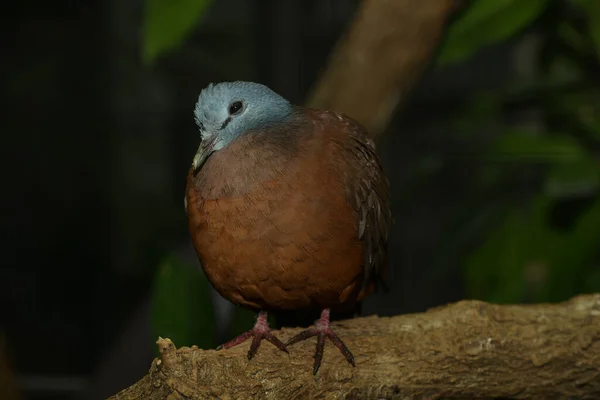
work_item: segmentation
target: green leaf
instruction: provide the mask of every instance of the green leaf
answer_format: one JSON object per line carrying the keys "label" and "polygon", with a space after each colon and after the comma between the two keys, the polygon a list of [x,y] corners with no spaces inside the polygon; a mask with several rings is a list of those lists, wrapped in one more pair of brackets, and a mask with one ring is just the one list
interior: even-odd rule
{"label": "green leaf", "polygon": [[548,102],[551,106],[553,112],[558,114],[565,118],[579,130],[584,131],[592,137],[596,141],[600,141],[600,95],[594,84],[590,84],[580,89],[554,96]]}
{"label": "green leaf", "polygon": [[178,46],[193,29],[199,21],[207,7],[211,4],[212,0],[147,0],[144,19],[144,31],[142,41],[142,60],[147,64],[154,62],[157,57],[166,52]]}
{"label": "green leaf", "polygon": [[[582,76],[584,72],[579,64],[571,57],[560,54],[555,54],[548,67],[548,77],[551,81],[555,82],[557,86],[561,85],[565,86],[572,82],[574,83],[583,80]],[[562,88],[558,87],[553,90],[558,93]],[[550,90],[546,91],[550,93]]]}
{"label": "green leaf", "polygon": [[594,43],[598,57],[600,57],[600,1],[596,0],[572,0],[575,4],[579,6],[586,14],[587,18],[587,25],[590,36]]}
{"label": "green leaf", "polygon": [[600,199],[597,199],[578,219],[573,229],[565,234],[562,245],[556,250],[550,273],[552,277],[546,297],[550,301],[562,301],[590,286],[584,281],[588,271],[597,271],[600,237]]}
{"label": "green leaf", "polygon": [[558,27],[557,32],[560,39],[571,48],[579,52],[585,51],[586,44],[585,44],[581,34],[574,28],[572,24],[566,21],[558,22]]}
{"label": "green leaf", "polygon": [[555,202],[550,198],[545,196],[536,197],[529,207],[516,209],[490,234],[485,242],[466,259],[465,270],[467,289],[471,297],[495,302],[508,303],[527,301],[541,302],[552,301],[562,301],[593,285],[585,281],[586,277],[597,278],[597,274],[592,273],[597,269],[598,244],[600,240],[600,199],[596,200],[577,220],[570,231],[558,231],[551,228],[548,219],[550,208]]}
{"label": "green leaf", "polygon": [[585,276],[583,285],[582,292],[589,293],[595,293],[600,292],[600,268],[594,268],[588,272]]}
{"label": "green leaf", "polygon": [[565,163],[579,162],[587,157],[586,153],[579,143],[570,137],[565,135],[545,135],[533,134],[526,132],[509,132],[500,136],[493,146],[489,155],[494,161],[511,162],[523,161],[530,162]]}
{"label": "green leaf", "polygon": [[505,40],[518,33],[531,24],[539,15],[550,0],[473,0],[471,5],[458,20],[451,25],[438,58],[439,65],[455,63],[466,59],[482,48]]}
{"label": "green leaf", "polygon": [[172,255],[166,258],[159,267],[154,282],[151,310],[152,323],[154,335],[169,338],[178,346],[186,346],[197,345],[201,348],[215,348],[215,327],[216,323],[212,301],[210,295],[210,284],[200,269],[189,265]]}
{"label": "green leaf", "polygon": [[548,268],[548,263],[560,240],[559,235],[545,227],[544,217],[549,204],[548,199],[541,197],[534,201],[528,209],[514,211],[507,216],[502,224],[488,236],[487,240],[467,259],[465,266],[467,289],[471,297],[501,303],[512,303],[526,300],[529,293],[534,292],[544,285],[544,275]]}
{"label": "green leaf", "polygon": [[596,140],[600,141],[600,117],[598,120],[594,121],[589,124],[590,131],[593,136]]}
{"label": "green leaf", "polygon": [[597,190],[600,186],[600,164],[591,157],[583,157],[572,162],[554,165],[549,172],[544,184],[544,190],[547,195],[554,197],[569,197],[587,195]]}

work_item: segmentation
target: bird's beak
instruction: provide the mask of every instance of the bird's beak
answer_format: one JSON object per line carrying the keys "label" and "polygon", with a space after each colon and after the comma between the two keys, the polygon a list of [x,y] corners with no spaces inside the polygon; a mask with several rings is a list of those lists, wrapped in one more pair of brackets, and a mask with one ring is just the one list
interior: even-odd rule
{"label": "bird's beak", "polygon": [[217,140],[218,135],[214,135],[206,139],[202,140],[196,153],[193,159],[192,165],[193,169],[193,174],[195,177],[208,159],[215,151],[214,147]]}

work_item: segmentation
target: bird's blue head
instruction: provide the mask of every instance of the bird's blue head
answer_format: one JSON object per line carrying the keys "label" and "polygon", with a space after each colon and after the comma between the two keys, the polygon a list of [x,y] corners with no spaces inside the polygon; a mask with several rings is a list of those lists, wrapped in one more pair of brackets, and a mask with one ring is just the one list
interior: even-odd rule
{"label": "bird's blue head", "polygon": [[215,152],[224,148],[245,132],[285,120],[292,112],[292,107],[290,103],[267,87],[257,83],[237,81],[211,84],[204,89],[200,94],[194,110],[195,120],[199,128],[201,136],[201,142],[193,161],[193,170],[195,175],[199,171],[210,156]]}

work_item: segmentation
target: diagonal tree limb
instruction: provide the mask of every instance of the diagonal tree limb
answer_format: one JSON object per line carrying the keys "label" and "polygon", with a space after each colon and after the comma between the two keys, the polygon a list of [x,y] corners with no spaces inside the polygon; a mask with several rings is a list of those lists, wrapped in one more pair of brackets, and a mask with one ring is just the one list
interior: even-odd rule
{"label": "diagonal tree limb", "polygon": [[[353,369],[333,346],[327,344],[322,367],[316,377],[312,375],[314,344],[309,341],[292,346],[288,355],[265,343],[251,362],[246,359],[247,344],[224,351],[205,350],[184,347],[177,350],[169,339],[159,339],[160,359],[155,359],[148,374],[137,383],[111,399],[194,399],[217,398],[227,399],[248,398],[268,399],[311,398],[435,398],[596,399],[600,398],[600,294],[580,296],[559,304],[515,305],[494,305],[478,301],[463,301],[419,314],[402,315],[389,318],[369,317],[343,321],[334,328],[356,355],[357,366]],[[300,329],[285,329],[274,333],[284,340],[298,333]]]}
{"label": "diagonal tree limb", "polygon": [[453,0],[364,0],[361,5],[347,33],[341,37],[330,58],[328,65],[320,78],[308,100],[308,106],[343,112],[363,124],[373,136],[379,135],[386,127],[396,108],[405,101],[410,90],[426,68],[444,32],[447,20],[465,2]]}

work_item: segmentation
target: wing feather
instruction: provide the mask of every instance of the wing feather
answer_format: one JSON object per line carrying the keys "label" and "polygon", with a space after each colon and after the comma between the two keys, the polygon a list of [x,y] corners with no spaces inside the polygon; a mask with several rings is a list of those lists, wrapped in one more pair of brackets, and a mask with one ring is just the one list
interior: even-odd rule
{"label": "wing feather", "polygon": [[392,217],[389,193],[389,183],[378,158],[375,145],[364,127],[350,118],[342,114],[331,112],[326,112],[336,121],[330,120],[326,122],[340,126],[343,134],[335,139],[352,162],[345,166],[350,169],[344,176],[347,199],[355,211],[358,238],[364,242],[364,262],[365,286],[382,279],[388,264],[387,252],[389,228],[392,222]]}

